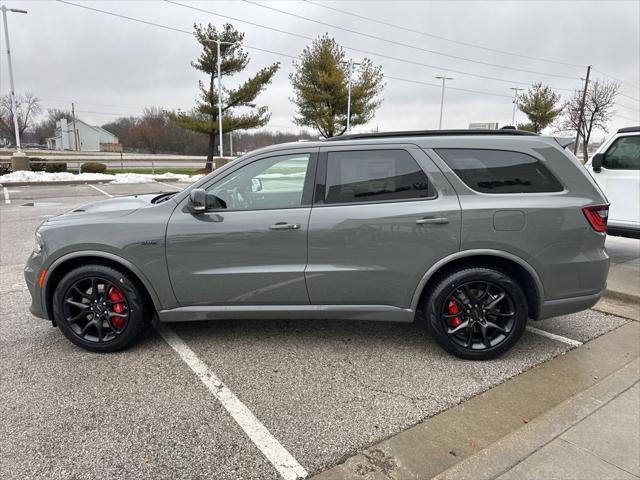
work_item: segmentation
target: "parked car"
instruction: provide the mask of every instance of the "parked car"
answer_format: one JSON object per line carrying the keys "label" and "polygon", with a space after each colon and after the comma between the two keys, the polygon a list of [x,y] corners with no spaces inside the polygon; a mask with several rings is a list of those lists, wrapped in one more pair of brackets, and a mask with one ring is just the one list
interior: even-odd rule
{"label": "parked car", "polygon": [[587,309],[597,302],[604,290],[610,260],[604,248],[608,206],[599,188],[574,156],[564,150],[565,141],[514,130],[406,132],[349,135],[323,141],[279,145],[252,152],[220,168],[179,193],[124,197],[95,202],[46,220],[36,231],[36,246],[26,265],[25,276],[32,298],[31,313],[51,320],[73,343],[93,351],[114,351],[133,343],[147,321],[156,314],[160,322],[227,319],[268,319],[272,318],[381,320],[405,322],[424,321],[438,343],[451,354],[470,359],[489,359],[504,353],[520,338],[528,319],[538,320]]}
{"label": "parked car", "polygon": [[640,126],[623,128],[619,130],[599,147],[595,154],[585,165],[611,203],[608,224],[608,234],[636,238],[640,238]]}

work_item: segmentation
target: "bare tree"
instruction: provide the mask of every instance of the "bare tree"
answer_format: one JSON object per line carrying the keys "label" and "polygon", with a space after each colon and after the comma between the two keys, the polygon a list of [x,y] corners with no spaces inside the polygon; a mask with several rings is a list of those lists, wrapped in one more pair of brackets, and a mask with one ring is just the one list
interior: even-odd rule
{"label": "bare tree", "polygon": [[167,113],[162,109],[158,107],[148,107],[143,110],[143,116],[137,120],[136,124],[132,132],[133,136],[149,150],[149,152],[155,154],[162,148],[168,128],[169,122]]}
{"label": "bare tree", "polygon": [[63,118],[68,119],[72,117],[72,113],[70,111],[59,109],[51,108],[47,110],[45,118],[39,122],[35,124],[30,129],[32,132],[32,137],[35,142],[41,144],[46,144],[47,138],[55,136],[56,122]]}
{"label": "bare tree", "polygon": [[[577,141],[582,141],[583,157],[584,162],[588,162],[588,152],[587,147],[594,129],[600,129],[608,133],[607,126],[614,112],[613,108],[619,88],[619,84],[615,82],[596,79],[589,84],[585,101],[584,112]],[[576,90],[570,100],[566,102],[564,108],[565,113],[558,127],[558,131],[571,132],[577,132],[579,122],[583,90]]]}
{"label": "bare tree", "polygon": [[[25,131],[31,127],[36,116],[40,113],[41,109],[38,98],[29,92],[24,95],[16,95],[16,107],[18,123],[18,130],[21,137]],[[10,93],[0,97],[0,135],[11,142],[15,141],[15,131],[13,113],[11,107],[11,100]]]}

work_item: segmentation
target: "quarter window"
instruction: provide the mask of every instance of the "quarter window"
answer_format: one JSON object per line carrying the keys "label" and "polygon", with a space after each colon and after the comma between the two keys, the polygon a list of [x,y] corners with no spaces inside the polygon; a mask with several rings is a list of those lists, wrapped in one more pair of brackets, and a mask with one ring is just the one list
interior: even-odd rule
{"label": "quarter window", "polygon": [[616,139],[604,156],[603,163],[603,167],[607,169],[640,170],[640,136],[626,136]]}
{"label": "quarter window", "polygon": [[261,159],[240,168],[213,185],[207,192],[207,209],[252,210],[292,208],[300,207],[302,203],[302,196],[309,163],[310,154],[283,155]]}
{"label": "quarter window", "polygon": [[466,185],[476,191],[494,194],[552,192],[562,191],[563,187],[547,168],[542,163],[532,156],[518,152],[510,151],[474,149],[436,149],[437,153]]}
{"label": "quarter window", "polygon": [[410,154],[404,150],[365,150],[355,151],[329,152],[327,156],[327,170],[325,204],[353,203],[384,201],[394,201],[423,198],[432,196],[427,176]]}

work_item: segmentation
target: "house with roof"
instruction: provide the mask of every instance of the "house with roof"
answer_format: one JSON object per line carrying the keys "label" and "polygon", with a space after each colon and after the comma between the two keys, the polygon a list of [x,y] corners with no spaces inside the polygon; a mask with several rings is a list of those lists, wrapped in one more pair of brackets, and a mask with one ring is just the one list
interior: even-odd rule
{"label": "house with roof", "polygon": [[56,122],[55,135],[47,139],[47,148],[55,150],[94,151],[121,151],[121,147],[117,136],[106,130],[98,126],[93,126],[79,119],[74,121],[63,118]]}

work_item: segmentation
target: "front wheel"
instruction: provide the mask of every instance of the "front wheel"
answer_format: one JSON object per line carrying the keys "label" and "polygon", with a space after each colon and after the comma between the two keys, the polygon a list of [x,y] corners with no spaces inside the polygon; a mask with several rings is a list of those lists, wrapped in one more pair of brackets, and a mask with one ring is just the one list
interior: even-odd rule
{"label": "front wheel", "polygon": [[439,345],[452,354],[464,359],[481,360],[496,358],[512,347],[522,334],[525,328],[528,315],[526,298],[520,286],[508,275],[500,271],[488,268],[476,267],[453,272],[440,282],[426,299],[423,307],[429,328]]}
{"label": "front wheel", "polygon": [[116,269],[102,265],[87,265],[75,269],[66,274],[55,288],[52,307],[54,319],[62,332],[68,339],[77,345],[92,351],[110,352],[122,349],[134,342],[138,337],[145,323],[144,304],[142,294],[132,279]]}

